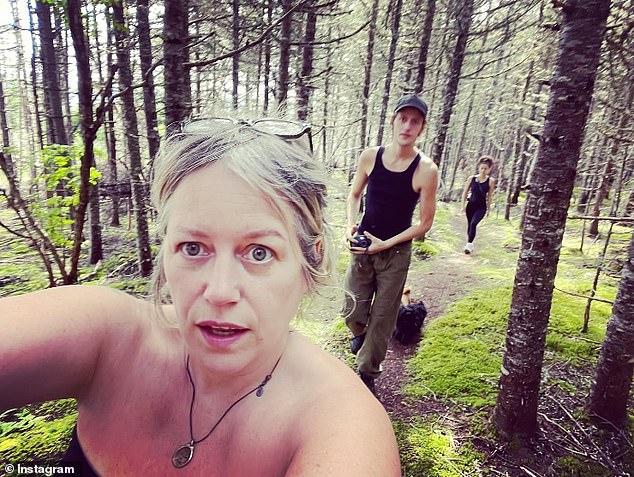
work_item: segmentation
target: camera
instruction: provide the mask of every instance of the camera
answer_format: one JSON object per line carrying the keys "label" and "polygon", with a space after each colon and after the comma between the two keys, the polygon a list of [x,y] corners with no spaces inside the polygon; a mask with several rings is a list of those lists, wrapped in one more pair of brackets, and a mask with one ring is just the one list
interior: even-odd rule
{"label": "camera", "polygon": [[352,248],[353,247],[367,248],[371,245],[372,241],[369,238],[362,234],[359,234],[354,236],[352,241],[350,243]]}

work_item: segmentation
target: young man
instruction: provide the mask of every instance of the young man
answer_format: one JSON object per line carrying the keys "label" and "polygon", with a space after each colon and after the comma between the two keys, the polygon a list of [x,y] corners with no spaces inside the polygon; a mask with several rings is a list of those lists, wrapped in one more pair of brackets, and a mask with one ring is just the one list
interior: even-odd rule
{"label": "young man", "polygon": [[[434,218],[438,171],[436,165],[414,146],[425,127],[428,108],[425,102],[416,95],[406,95],[398,100],[391,120],[392,140],[389,145],[367,149],[361,154],[347,202],[347,223],[346,238],[349,242],[352,255],[346,275],[345,287],[348,292],[343,312],[348,327],[353,335],[350,344],[352,352],[356,354],[359,374],[367,386],[374,392],[374,379],[380,374],[390,338],[395,326],[398,310],[410,263],[412,239],[423,235],[430,229]],[[363,192],[366,191],[365,210],[361,223],[357,225],[357,217]],[[420,219],[418,224],[412,225],[413,211],[420,200]],[[360,235],[372,241],[367,243]]]}

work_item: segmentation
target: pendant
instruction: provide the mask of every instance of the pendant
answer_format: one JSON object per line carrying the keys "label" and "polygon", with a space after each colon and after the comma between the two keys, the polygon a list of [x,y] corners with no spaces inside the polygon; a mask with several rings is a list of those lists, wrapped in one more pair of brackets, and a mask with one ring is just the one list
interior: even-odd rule
{"label": "pendant", "polygon": [[174,453],[172,457],[172,464],[177,468],[183,468],[192,460],[194,451],[194,443],[192,440],[190,443],[183,445],[177,449]]}

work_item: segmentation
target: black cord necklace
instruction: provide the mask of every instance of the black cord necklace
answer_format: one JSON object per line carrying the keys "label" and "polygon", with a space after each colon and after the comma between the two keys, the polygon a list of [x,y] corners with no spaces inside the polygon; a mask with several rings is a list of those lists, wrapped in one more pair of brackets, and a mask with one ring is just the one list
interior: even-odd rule
{"label": "black cord necklace", "polygon": [[179,446],[173,454],[172,459],[172,464],[177,468],[183,468],[192,461],[195,446],[208,438],[214,431],[230,411],[236,405],[251,394],[255,392],[257,397],[263,396],[265,386],[270,380],[282,356],[279,357],[270,373],[266,375],[264,379],[260,384],[243,395],[231,404],[205,436],[197,440],[193,436],[193,409],[196,391],[194,382],[189,367],[189,355],[187,355],[186,368],[189,380],[192,386],[192,396],[190,404],[189,417],[189,423],[190,439],[189,443]]}

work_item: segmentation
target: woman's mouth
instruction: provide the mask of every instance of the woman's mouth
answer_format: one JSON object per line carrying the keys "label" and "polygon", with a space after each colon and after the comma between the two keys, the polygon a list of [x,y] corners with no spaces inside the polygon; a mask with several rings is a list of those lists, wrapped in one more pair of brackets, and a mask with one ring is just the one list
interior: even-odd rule
{"label": "woman's mouth", "polygon": [[207,343],[213,346],[218,346],[225,347],[234,343],[247,333],[248,329],[238,325],[219,323],[206,322],[197,324],[197,326],[200,330]]}

